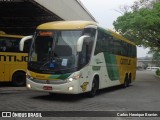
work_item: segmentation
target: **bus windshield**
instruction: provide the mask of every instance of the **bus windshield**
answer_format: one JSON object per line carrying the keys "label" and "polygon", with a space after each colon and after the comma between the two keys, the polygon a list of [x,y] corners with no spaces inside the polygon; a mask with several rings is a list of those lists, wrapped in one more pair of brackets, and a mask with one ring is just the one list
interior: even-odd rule
{"label": "bus windshield", "polygon": [[49,73],[58,73],[63,72],[74,69],[77,67],[77,63],[78,55],[77,57],[76,47],[78,38],[82,35],[82,31],[81,30],[67,31],[62,31],[58,30],[60,31],[37,31],[35,34],[35,35],[31,48],[28,67],[33,70],[37,72],[40,71],[40,72]]}

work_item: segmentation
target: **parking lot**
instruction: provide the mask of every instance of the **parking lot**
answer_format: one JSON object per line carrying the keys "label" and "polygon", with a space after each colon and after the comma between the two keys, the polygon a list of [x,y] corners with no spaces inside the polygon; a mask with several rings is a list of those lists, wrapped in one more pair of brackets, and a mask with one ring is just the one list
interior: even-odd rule
{"label": "parking lot", "polygon": [[137,77],[135,82],[129,87],[125,89],[120,87],[121,86],[109,88],[99,91],[97,96],[93,98],[88,98],[84,95],[59,95],[51,96],[50,97],[48,93],[33,91],[29,91],[24,87],[11,87],[8,85],[4,85],[0,87],[0,111],[158,111],[160,110],[159,105],[160,107],[160,93],[159,95],[160,87],[160,80],[159,78],[155,76],[154,72],[146,71],[137,71]]}

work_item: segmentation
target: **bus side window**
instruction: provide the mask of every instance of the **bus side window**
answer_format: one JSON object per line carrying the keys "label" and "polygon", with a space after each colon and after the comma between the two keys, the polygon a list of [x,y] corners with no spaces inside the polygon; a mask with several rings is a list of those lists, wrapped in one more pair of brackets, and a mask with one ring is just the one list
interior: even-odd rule
{"label": "bus side window", "polygon": [[105,34],[104,32],[103,34],[103,32],[99,30],[98,33],[97,40],[96,44],[95,53],[94,52],[95,55],[101,52],[105,52],[108,48],[106,48],[107,44],[106,46],[107,42],[106,38],[107,40],[107,38]]}
{"label": "bus side window", "polygon": [[17,39],[13,39],[9,38],[10,39],[5,39],[3,42],[1,49],[1,51],[6,52],[19,52],[19,41]]}
{"label": "bus side window", "polygon": [[4,40],[0,40],[0,52],[2,52],[6,51],[6,47],[5,42]]}
{"label": "bus side window", "polygon": [[13,52],[13,42],[12,44],[11,40],[6,40],[5,42],[6,52]]}
{"label": "bus side window", "polygon": [[101,42],[100,38],[101,40],[101,35],[100,31],[98,31],[97,42],[96,41],[95,53],[94,52],[95,55],[101,52]]}
{"label": "bus side window", "polygon": [[111,51],[113,47],[112,44],[113,46],[112,42],[113,44],[113,37],[112,36],[108,34],[103,31],[99,30],[98,32],[97,43],[96,41],[95,55],[101,52],[105,52],[112,53],[112,51]]}

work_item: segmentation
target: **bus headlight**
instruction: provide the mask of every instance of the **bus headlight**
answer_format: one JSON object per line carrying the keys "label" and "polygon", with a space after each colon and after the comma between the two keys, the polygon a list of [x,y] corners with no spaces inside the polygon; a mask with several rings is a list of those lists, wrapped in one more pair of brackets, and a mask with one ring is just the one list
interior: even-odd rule
{"label": "bus headlight", "polygon": [[73,78],[69,78],[68,81],[71,82],[73,81]]}
{"label": "bus headlight", "polygon": [[29,84],[27,84],[27,88],[31,88],[31,85]]}
{"label": "bus headlight", "polygon": [[68,78],[68,80],[66,81],[71,82],[80,78],[80,75],[78,75]]}

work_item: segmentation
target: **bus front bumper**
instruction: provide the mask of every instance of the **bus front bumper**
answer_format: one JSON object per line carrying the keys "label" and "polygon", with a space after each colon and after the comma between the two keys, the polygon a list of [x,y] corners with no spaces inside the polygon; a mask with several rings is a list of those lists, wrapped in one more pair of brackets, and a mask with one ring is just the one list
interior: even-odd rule
{"label": "bus front bumper", "polygon": [[29,90],[44,91],[44,92],[55,93],[70,94],[77,94],[81,93],[79,91],[79,81],[77,80],[71,81],[73,82],[69,82],[62,84],[45,84],[33,82],[33,81],[27,78],[26,81],[27,79],[27,83],[26,85]]}

